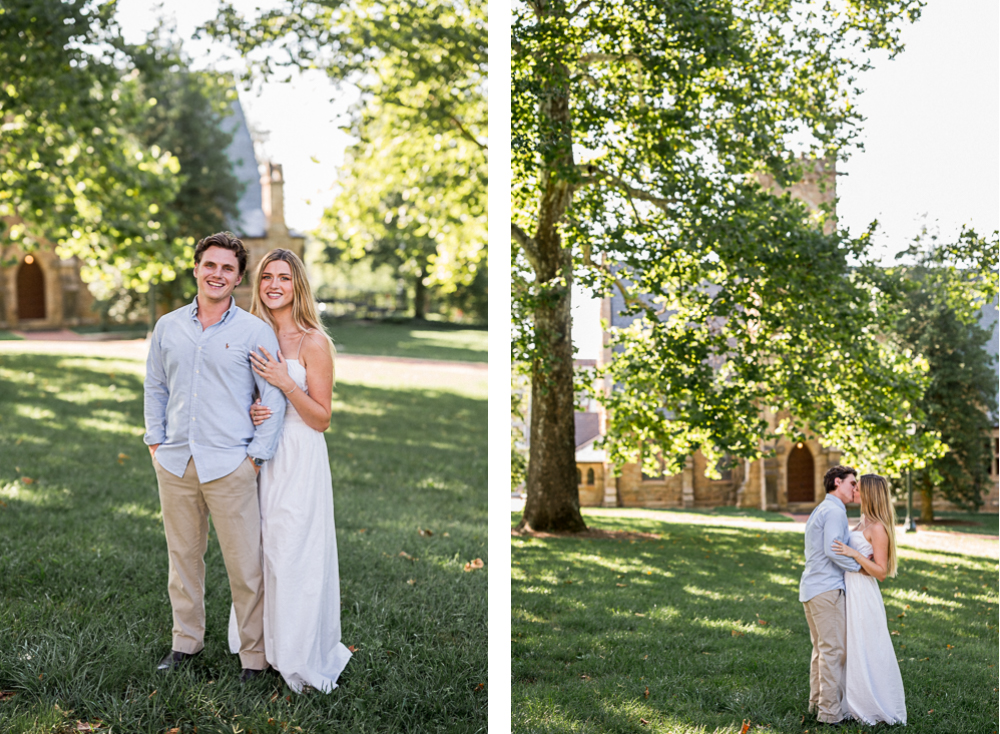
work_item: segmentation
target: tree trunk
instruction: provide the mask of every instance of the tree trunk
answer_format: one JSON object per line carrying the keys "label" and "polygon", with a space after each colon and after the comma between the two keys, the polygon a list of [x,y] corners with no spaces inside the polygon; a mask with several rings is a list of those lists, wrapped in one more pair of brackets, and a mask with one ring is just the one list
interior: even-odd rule
{"label": "tree trunk", "polygon": [[924,524],[929,524],[933,522],[934,516],[933,505],[934,493],[932,484],[929,477],[925,474],[921,479],[921,487],[920,489],[922,498],[920,520]]}
{"label": "tree trunk", "polygon": [[414,318],[422,320],[426,318],[426,288],[423,281],[426,275],[425,268],[420,266],[416,276],[414,292]]}
{"label": "tree trunk", "polygon": [[573,277],[572,250],[564,247],[561,235],[561,223],[572,199],[573,187],[568,178],[573,162],[568,91],[564,85],[554,85],[543,98],[541,117],[549,123],[546,127],[550,142],[540,181],[541,195],[536,232],[528,256],[534,271],[537,300],[533,315],[535,346],[532,369],[529,465],[526,485],[527,499],[519,530],[580,532],[587,529],[580,512],[575,455],[572,322],[571,317],[571,289]]}
{"label": "tree trunk", "polygon": [[[577,532],[587,529],[580,512],[575,453],[574,408],[570,281],[567,277],[567,284],[560,287],[558,298],[542,299],[535,311],[534,328],[536,341],[543,353],[532,362],[530,437],[528,472],[526,484],[527,498],[523,516],[519,527],[536,531],[562,531]],[[563,258],[569,261],[569,252]]]}

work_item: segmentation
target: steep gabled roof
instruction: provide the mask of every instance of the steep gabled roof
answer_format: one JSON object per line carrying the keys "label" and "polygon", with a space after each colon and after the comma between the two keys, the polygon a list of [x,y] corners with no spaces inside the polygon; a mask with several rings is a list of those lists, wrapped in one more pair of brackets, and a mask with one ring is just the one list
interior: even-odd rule
{"label": "steep gabled roof", "polygon": [[233,132],[233,139],[225,151],[233,166],[233,174],[246,186],[238,203],[240,221],[229,223],[230,229],[241,237],[248,238],[264,238],[267,233],[267,221],[262,206],[262,195],[258,162],[255,156],[253,143],[241,105],[237,99],[232,102],[232,115],[226,118],[223,123],[227,130]]}

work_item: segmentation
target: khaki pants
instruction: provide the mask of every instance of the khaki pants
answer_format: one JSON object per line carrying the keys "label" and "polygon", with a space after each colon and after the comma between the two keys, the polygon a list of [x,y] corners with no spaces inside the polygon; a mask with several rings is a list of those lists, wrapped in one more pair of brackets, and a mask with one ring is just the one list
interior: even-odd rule
{"label": "khaki pants", "polygon": [[228,574],[241,643],[240,656],[242,667],[260,670],[267,667],[263,637],[263,577],[261,563],[261,527],[255,468],[249,458],[227,476],[203,484],[199,480],[193,459],[189,460],[184,476],[179,478],[162,468],[154,457],[169,557],[168,591],[173,613],[172,649],[191,654],[198,652],[204,648],[205,616],[204,598],[205,576],[204,556],[207,549],[209,513],[216,531]]}
{"label": "khaki pants", "polygon": [[840,721],[846,715],[843,707],[844,685],[844,672],[846,649],[846,602],[843,590],[838,589],[821,593],[803,604],[813,645],[810,670],[810,688],[809,711],[815,712],[819,721],[829,723]]}

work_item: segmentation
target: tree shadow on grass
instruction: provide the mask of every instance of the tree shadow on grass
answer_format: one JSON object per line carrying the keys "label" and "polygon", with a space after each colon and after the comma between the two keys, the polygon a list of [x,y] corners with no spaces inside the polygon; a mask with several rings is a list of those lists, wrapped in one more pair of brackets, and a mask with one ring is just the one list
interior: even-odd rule
{"label": "tree shadow on grass", "polygon": [[307,728],[410,730],[475,730],[485,726],[486,638],[486,573],[462,571],[465,561],[486,557],[486,401],[423,390],[339,386],[336,395],[333,425],[327,435],[333,475],[340,557],[343,639],[357,650],[343,678],[344,691],[330,696],[290,697],[277,677],[247,687],[238,686],[239,664],[226,645],[229,585],[214,533],[206,559],[207,648],[186,674],[164,678],[152,668],[170,646],[170,610],[166,592],[167,562],[155,477],[143,442],[141,365],[121,360],[40,355],[0,356],[0,566],[0,687],[18,694],[0,708],[0,731],[19,731],[55,705],[77,717],[117,721],[128,731],[162,731],[175,726],[203,731],[229,730],[232,723],[266,731],[268,718]]}
{"label": "tree shadow on grass", "polygon": [[[517,731],[637,731],[642,718],[664,730],[737,731],[743,719],[779,732],[802,732],[808,694],[809,634],[798,595],[802,548],[802,533],[656,523],[629,519],[629,530],[660,533],[661,540],[513,539],[512,610],[513,709]],[[898,577],[881,586],[904,680],[913,731],[977,731],[992,721],[997,701],[994,687],[997,640],[995,622],[997,598],[995,560],[925,554],[906,559]],[[917,718],[917,713],[947,706],[950,730]]]}

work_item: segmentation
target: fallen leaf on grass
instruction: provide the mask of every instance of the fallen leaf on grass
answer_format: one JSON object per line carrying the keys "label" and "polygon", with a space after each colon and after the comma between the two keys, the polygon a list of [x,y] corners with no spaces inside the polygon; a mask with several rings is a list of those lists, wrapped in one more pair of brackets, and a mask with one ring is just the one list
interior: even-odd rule
{"label": "fallen leaf on grass", "polygon": [[[92,723],[88,722],[77,721],[75,731],[86,732],[97,732],[102,726],[102,722],[98,721]],[[176,728],[174,732],[180,732]],[[171,732],[166,733],[171,734]]]}
{"label": "fallen leaf on grass", "polygon": [[119,453],[117,458],[120,465],[123,465],[125,460],[130,458],[129,456],[123,453]]}
{"label": "fallen leaf on grass", "polygon": [[417,558],[412,556],[406,552],[402,551],[398,554],[400,558],[401,557],[414,562],[420,559]]}
{"label": "fallen leaf on grass", "polygon": [[627,584],[617,583],[616,582],[616,586],[620,588],[623,588],[628,586]]}
{"label": "fallen leaf on grass", "polygon": [[928,711],[928,714],[932,714],[934,711],[934,709],[932,709]]}
{"label": "fallen leaf on grass", "polygon": [[25,476],[21,478],[21,482],[26,485],[30,485],[36,481],[32,478]]}
{"label": "fallen leaf on grass", "polygon": [[741,727],[740,734],[746,734],[749,730],[751,726],[751,721],[744,720]]}
{"label": "fallen leaf on grass", "polygon": [[730,635],[734,637],[739,636],[743,636],[744,634],[743,632],[733,629]]}
{"label": "fallen leaf on grass", "polygon": [[645,689],[644,697],[648,699],[648,698],[650,694],[648,686]]}
{"label": "fallen leaf on grass", "polygon": [[155,690],[147,697],[150,699],[157,694],[157,690]]}
{"label": "fallen leaf on grass", "polygon": [[0,507],[7,507],[6,502],[0,500]]}
{"label": "fallen leaf on grass", "polygon": [[901,633],[898,630],[894,630],[890,632],[891,637],[892,636],[897,636]]}
{"label": "fallen leaf on grass", "polygon": [[757,621],[759,625],[765,626],[769,623],[767,621],[762,619],[758,618]]}
{"label": "fallen leaf on grass", "polygon": [[469,572],[480,569],[484,568],[484,562],[480,558],[476,558],[470,562],[465,564],[463,568],[464,572]]}
{"label": "fallen leaf on grass", "polygon": [[586,674],[582,674],[579,676],[582,680],[587,681],[591,680],[590,676]]}
{"label": "fallen leaf on grass", "polygon": [[350,645],[349,647],[348,645],[348,650],[353,653],[356,652],[358,648],[355,646],[354,645]]}
{"label": "fallen leaf on grass", "polygon": [[415,579],[408,579],[407,582],[408,585],[414,586],[416,583]]}
{"label": "fallen leaf on grass", "polygon": [[640,617],[646,617],[646,614],[640,613],[635,613],[635,616]]}
{"label": "fallen leaf on grass", "polygon": [[17,693],[14,691],[6,691],[0,690],[0,702],[7,700],[13,697]]}
{"label": "fallen leaf on grass", "polygon": [[486,686],[482,683],[479,683],[474,690],[477,691],[483,690],[485,687]]}
{"label": "fallen leaf on grass", "polygon": [[367,532],[367,528],[362,528],[358,530],[359,535]]}
{"label": "fallen leaf on grass", "polygon": [[174,727],[174,728],[167,730],[166,734],[180,734],[180,728],[178,727]]}
{"label": "fallen leaf on grass", "polygon": [[650,722],[643,718],[640,718],[640,724],[644,726],[647,726]]}
{"label": "fallen leaf on grass", "polygon": [[418,532],[421,537],[431,537],[435,533],[429,529],[424,529],[418,528]]}

